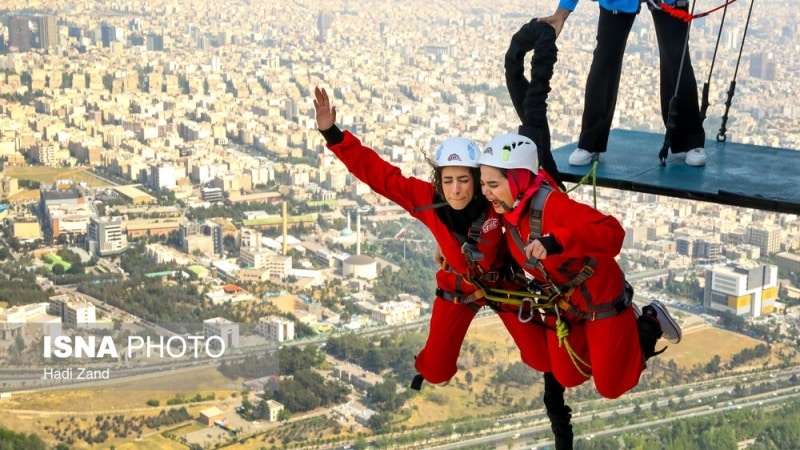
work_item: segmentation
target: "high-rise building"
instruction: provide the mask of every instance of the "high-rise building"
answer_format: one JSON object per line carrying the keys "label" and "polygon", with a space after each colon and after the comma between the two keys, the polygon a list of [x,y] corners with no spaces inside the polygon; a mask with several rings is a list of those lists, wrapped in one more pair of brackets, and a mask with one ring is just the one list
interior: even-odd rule
{"label": "high-rise building", "polygon": [[122,41],[122,30],[115,27],[111,25],[105,24],[101,24],[101,35],[102,47],[106,48],[110,47],[112,42]]}
{"label": "high-rise building", "polygon": [[176,171],[174,166],[169,165],[154,166],[151,167],[150,180],[150,185],[156,189],[165,189],[169,190],[175,188],[177,182],[176,179]]}
{"label": "high-rise building", "polygon": [[222,255],[224,251],[224,243],[223,245],[224,237],[224,231],[223,227],[219,224],[212,222],[207,222],[205,225],[204,233],[211,237],[213,245],[214,254],[218,255]]}
{"label": "high-rise building", "polygon": [[781,229],[775,226],[766,227],[758,225],[746,228],[744,238],[744,242],[759,247],[762,255],[769,255],[778,252],[780,249],[780,243],[782,234]]}
{"label": "high-rise building", "polygon": [[692,257],[694,256],[694,251],[695,249],[693,245],[693,240],[688,238],[678,238],[674,241],[676,241],[676,253],[687,256]]}
{"label": "high-rise building", "polygon": [[706,272],[704,299],[704,305],[707,309],[730,312],[736,315],[743,315],[754,317],[773,312],[778,295],[778,267],[770,264],[761,264],[750,261],[743,261],[734,265],[728,266],[718,266]]}
{"label": "high-rise building", "polygon": [[749,74],[753,77],[768,81],[775,81],[776,72],[776,64],[768,54],[764,52],[760,52],[753,54],[750,58]]}
{"label": "high-rise building", "polygon": [[68,29],[68,37],[74,38],[80,42],[84,36],[83,35],[83,30],[81,27],[75,26],[69,26]]}
{"label": "high-rise building", "polygon": [[48,49],[58,45],[57,17],[51,15],[44,15],[36,17],[38,31],[37,48]]}
{"label": "high-rise building", "polygon": [[8,44],[9,50],[20,52],[28,52],[32,48],[33,38],[30,21],[29,18],[21,16],[10,16],[8,24],[9,28],[9,40]]}
{"label": "high-rise building", "polygon": [[164,51],[164,40],[163,35],[157,34],[151,34],[153,33],[147,35],[146,40],[146,47],[148,51]]}
{"label": "high-rise building", "polygon": [[800,254],[793,253],[789,252],[781,252],[776,255],[776,263],[780,270],[787,273],[792,272],[800,273]]}
{"label": "high-rise building", "polygon": [[320,12],[317,19],[318,35],[318,39],[321,43],[325,41],[330,37],[330,32],[331,26],[333,22],[333,14],[322,11]]}
{"label": "high-rise building", "polygon": [[122,231],[124,220],[122,216],[115,217],[92,217],[88,226],[86,241],[88,251],[99,256],[107,256],[123,252],[127,247],[127,239],[126,234]]}

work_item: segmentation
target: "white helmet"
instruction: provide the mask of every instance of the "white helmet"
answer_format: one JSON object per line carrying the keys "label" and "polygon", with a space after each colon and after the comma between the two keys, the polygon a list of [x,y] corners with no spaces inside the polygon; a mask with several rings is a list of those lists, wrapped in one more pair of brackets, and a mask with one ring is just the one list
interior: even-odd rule
{"label": "white helmet", "polygon": [[538,162],[538,154],[536,144],[529,138],[521,135],[513,134],[508,134],[494,137],[484,148],[480,157],[480,164],[503,169],[526,169],[537,174]]}
{"label": "white helmet", "polygon": [[436,167],[457,166],[476,168],[479,167],[480,148],[475,142],[469,139],[461,137],[448,138],[440,144],[435,152],[433,161]]}

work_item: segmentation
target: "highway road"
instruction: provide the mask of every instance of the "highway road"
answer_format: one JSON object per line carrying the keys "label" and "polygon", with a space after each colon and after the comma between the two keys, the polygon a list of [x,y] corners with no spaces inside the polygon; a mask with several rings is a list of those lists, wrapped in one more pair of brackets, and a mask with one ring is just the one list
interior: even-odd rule
{"label": "highway road", "polygon": [[[713,381],[677,387],[664,391],[657,402],[658,407],[664,407],[671,401],[676,405],[684,398],[685,409],[674,411],[670,417],[622,426],[615,426],[611,429],[593,432],[575,436],[575,440],[584,439],[592,439],[597,436],[614,435],[627,431],[651,427],[678,420],[719,413],[721,410],[760,407],[779,404],[790,399],[800,399],[800,387],[792,386],[754,394],[743,397],[718,400],[732,391],[730,384],[722,384],[717,379]],[[460,438],[455,441],[435,446],[426,446],[425,448],[444,450],[452,450],[470,447],[481,447],[494,446],[505,449],[514,435],[518,436],[511,448],[546,448],[555,444],[551,439],[540,439],[541,433],[549,433],[550,427],[543,410],[535,410],[498,421],[500,431],[484,436]],[[596,417],[607,418],[618,415],[632,415],[636,406],[622,406],[612,402],[607,409],[600,403],[601,409],[589,410],[573,414],[573,423],[577,424],[589,421]],[[790,370],[772,371],[759,374],[774,382],[786,382],[794,375],[800,375],[800,367]],[[678,394],[678,390],[690,390],[691,394],[683,396]],[[652,400],[640,405],[641,408],[651,408]],[[652,397],[659,393],[650,391],[642,394]]]}

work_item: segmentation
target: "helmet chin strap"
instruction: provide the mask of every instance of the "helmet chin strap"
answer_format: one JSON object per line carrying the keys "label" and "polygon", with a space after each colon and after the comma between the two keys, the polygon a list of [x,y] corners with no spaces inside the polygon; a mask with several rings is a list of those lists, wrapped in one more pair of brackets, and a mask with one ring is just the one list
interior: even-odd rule
{"label": "helmet chin strap", "polygon": [[517,199],[514,201],[513,205],[509,207],[506,203],[501,200],[498,199],[497,202],[506,212],[510,212],[514,210],[517,206],[518,207],[521,201],[522,196],[523,195],[519,194]]}
{"label": "helmet chin strap", "polygon": [[[497,200],[497,203],[507,212],[509,212],[513,210],[513,207],[509,207],[506,203],[500,200]],[[516,203],[515,201],[515,207],[517,202]]]}

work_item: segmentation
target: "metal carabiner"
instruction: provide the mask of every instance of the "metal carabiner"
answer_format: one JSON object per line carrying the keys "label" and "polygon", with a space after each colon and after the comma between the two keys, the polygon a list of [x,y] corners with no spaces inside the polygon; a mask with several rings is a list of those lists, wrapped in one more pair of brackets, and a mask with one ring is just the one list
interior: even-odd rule
{"label": "metal carabiner", "polygon": [[[518,320],[522,323],[527,323],[533,320],[534,314],[534,306],[535,304],[533,298],[523,298],[519,307],[518,314]],[[530,303],[529,313],[526,319],[523,315],[524,307],[525,308],[526,303]]]}

